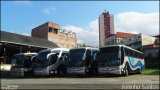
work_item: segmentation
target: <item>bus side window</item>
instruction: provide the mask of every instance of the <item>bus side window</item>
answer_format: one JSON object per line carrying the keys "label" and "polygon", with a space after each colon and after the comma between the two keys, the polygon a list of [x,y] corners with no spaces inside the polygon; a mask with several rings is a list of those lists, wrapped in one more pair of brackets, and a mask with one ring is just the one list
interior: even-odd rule
{"label": "bus side window", "polygon": [[91,60],[91,50],[88,49],[86,55],[86,66],[88,66],[90,64]]}
{"label": "bus side window", "polygon": [[70,53],[66,53],[65,55],[65,59],[67,59],[69,54]]}
{"label": "bus side window", "polygon": [[134,52],[134,56],[135,58],[139,58],[137,52]]}
{"label": "bus side window", "polygon": [[61,56],[63,61],[65,62],[67,60],[68,56],[68,52],[66,51],[65,50],[62,54],[62,56]]}
{"label": "bus side window", "polygon": [[68,52],[65,52],[64,59],[64,61],[67,61],[68,57]]}
{"label": "bus side window", "polygon": [[136,58],[135,57],[135,52],[132,52],[132,57]]}
{"label": "bus side window", "polygon": [[126,56],[130,56],[129,52],[127,48],[124,48],[125,54]]}
{"label": "bus side window", "polygon": [[129,53],[129,56],[132,57],[133,57],[133,52],[131,50],[127,49]]}
{"label": "bus side window", "polygon": [[69,52],[66,53],[64,64],[65,63],[66,65],[69,57]]}
{"label": "bus side window", "polygon": [[140,58],[143,59],[144,59],[144,58],[143,54],[140,54]]}
{"label": "bus side window", "polygon": [[140,53],[139,55],[137,51],[136,53],[136,57],[139,58],[140,58]]}
{"label": "bus side window", "polygon": [[25,56],[24,65],[26,67],[31,67],[32,61],[31,60],[32,56]]}
{"label": "bus side window", "polygon": [[121,47],[121,66],[123,64],[124,60],[124,49],[125,48]]}
{"label": "bus side window", "polygon": [[63,52],[60,58],[62,60],[64,60],[65,56],[65,52],[64,54]]}
{"label": "bus side window", "polygon": [[92,59],[95,60],[96,58],[96,56],[97,50],[92,50]]}
{"label": "bus side window", "polygon": [[31,60],[32,64],[31,63],[31,68],[34,68],[35,64],[36,56],[32,56]]}
{"label": "bus side window", "polygon": [[55,54],[53,54],[49,56],[49,65],[51,65],[55,63],[56,63],[57,59],[57,55]]}

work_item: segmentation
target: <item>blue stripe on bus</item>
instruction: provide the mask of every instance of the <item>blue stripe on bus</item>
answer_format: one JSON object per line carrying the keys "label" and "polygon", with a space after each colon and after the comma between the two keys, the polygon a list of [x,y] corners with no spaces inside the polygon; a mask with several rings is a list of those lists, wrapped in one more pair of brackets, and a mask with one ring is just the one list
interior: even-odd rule
{"label": "blue stripe on bus", "polygon": [[134,64],[134,58],[130,57],[128,57],[128,60],[130,64],[131,68],[132,69],[133,69],[139,66],[140,68],[141,66],[142,71],[143,71],[145,67],[144,66],[142,63],[142,62],[139,58],[138,61],[134,66],[133,62]]}

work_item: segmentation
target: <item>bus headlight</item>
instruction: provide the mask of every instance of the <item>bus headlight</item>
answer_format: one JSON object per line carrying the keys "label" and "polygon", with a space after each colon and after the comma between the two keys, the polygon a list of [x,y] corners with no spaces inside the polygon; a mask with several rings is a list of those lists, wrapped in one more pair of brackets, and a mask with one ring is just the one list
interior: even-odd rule
{"label": "bus headlight", "polygon": [[79,71],[85,71],[85,67],[81,67],[80,69],[79,67]]}
{"label": "bus headlight", "polygon": [[122,71],[124,70],[122,69],[121,69]]}

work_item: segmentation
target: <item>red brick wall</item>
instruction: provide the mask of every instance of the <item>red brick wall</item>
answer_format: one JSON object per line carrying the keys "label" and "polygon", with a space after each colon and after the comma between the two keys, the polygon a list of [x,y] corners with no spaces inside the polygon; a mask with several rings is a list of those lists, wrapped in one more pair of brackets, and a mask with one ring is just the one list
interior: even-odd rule
{"label": "red brick wall", "polygon": [[103,13],[104,17],[104,23],[105,27],[104,28],[105,34],[105,38],[108,38],[110,35],[110,16],[108,11],[107,13]]}
{"label": "red brick wall", "polygon": [[33,29],[32,30],[32,37],[43,38],[41,39],[46,39],[55,43],[60,47],[67,48],[76,48],[76,38],[64,36],[64,35],[55,34],[52,32],[48,32],[48,28],[50,27],[55,28],[59,28],[59,24],[57,24],[48,22],[46,23],[41,25]]}
{"label": "red brick wall", "polygon": [[32,35],[31,33],[32,37],[42,38],[43,39],[48,39],[48,24],[46,23],[44,24],[39,26],[33,29],[32,30]]}
{"label": "red brick wall", "polygon": [[57,28],[59,28],[59,24],[53,23],[48,23],[48,27]]}

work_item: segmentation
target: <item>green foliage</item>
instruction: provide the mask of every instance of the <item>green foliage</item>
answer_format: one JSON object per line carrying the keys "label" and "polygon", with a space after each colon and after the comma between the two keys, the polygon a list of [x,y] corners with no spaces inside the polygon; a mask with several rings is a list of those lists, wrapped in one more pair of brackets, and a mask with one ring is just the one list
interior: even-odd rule
{"label": "green foliage", "polygon": [[160,74],[160,70],[158,69],[154,69],[156,68],[152,69],[145,69],[142,74],[147,75],[159,75]]}

